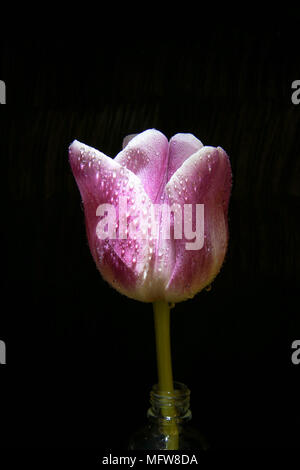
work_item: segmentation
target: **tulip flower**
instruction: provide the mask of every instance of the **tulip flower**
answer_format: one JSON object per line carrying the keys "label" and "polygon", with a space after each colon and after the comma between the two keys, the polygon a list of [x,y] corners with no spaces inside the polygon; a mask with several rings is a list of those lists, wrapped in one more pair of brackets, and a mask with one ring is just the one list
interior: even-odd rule
{"label": "tulip flower", "polygon": [[[205,146],[192,134],[178,133],[169,140],[156,129],[149,129],[139,134],[126,137],[123,142],[123,150],[113,159],[95,149],[75,140],[69,147],[69,157],[72,170],[81,194],[84,208],[87,236],[91,252],[97,266],[104,279],[122,294],[143,302],[152,302],[154,306],[159,384],[162,391],[172,391],[172,376],[169,334],[169,319],[170,305],[193,297],[212,282],[223,264],[228,244],[228,230],[227,215],[231,186],[231,169],[229,159],[225,151],[220,147]],[[176,448],[175,442],[173,437],[170,445]]]}

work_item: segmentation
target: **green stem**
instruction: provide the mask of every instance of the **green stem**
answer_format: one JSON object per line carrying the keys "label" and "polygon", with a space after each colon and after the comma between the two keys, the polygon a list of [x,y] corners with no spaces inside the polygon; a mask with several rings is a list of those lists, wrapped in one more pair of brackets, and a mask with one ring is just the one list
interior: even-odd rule
{"label": "green stem", "polygon": [[[168,303],[164,301],[158,301],[153,303],[155,329],[156,343],[157,366],[158,370],[158,386],[160,391],[172,394],[174,390],[173,383],[170,337],[170,308]],[[172,419],[165,422],[162,427],[162,431],[167,437],[166,441],[167,449],[170,450],[178,450],[178,429],[175,420]],[[176,416],[176,411],[174,406],[168,406],[165,408],[162,407],[162,415],[171,418]]]}

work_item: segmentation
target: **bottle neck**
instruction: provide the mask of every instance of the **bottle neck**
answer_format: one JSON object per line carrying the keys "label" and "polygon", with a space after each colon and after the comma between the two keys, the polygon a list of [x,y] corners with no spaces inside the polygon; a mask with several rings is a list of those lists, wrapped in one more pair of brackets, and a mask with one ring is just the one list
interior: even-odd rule
{"label": "bottle neck", "polygon": [[155,420],[159,419],[160,420],[172,422],[173,421],[179,422],[184,421],[188,421],[191,419],[190,402],[190,390],[183,384],[178,382],[174,382],[174,390],[171,392],[160,391],[157,384],[153,386],[150,395],[150,402],[151,406],[148,411],[147,415],[149,419]]}

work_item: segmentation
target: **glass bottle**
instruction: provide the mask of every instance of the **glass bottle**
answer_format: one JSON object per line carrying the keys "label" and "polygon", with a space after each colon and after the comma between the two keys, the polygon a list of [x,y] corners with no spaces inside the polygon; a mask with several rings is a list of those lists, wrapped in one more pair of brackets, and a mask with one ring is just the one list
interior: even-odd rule
{"label": "glass bottle", "polygon": [[147,414],[148,422],[145,426],[131,436],[129,443],[129,450],[207,450],[208,446],[204,437],[199,431],[190,425],[191,416],[190,405],[190,390],[183,384],[178,382],[174,382],[174,388],[173,392],[162,392],[158,390],[158,384],[154,385],[150,393],[150,402],[151,406],[148,410]]}

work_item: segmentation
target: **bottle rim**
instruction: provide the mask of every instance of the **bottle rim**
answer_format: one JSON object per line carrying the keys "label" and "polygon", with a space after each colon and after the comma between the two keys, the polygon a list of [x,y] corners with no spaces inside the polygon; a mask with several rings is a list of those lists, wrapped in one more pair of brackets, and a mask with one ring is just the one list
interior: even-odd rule
{"label": "bottle rim", "polygon": [[162,399],[177,400],[181,400],[186,399],[190,397],[190,391],[186,385],[180,382],[174,381],[173,384],[173,391],[164,391],[159,389],[159,384],[154,384],[150,393],[150,395],[154,397],[152,398]]}
{"label": "bottle rim", "polygon": [[190,391],[186,385],[180,382],[173,382],[174,387],[173,391],[164,391],[160,390],[158,384],[153,385],[150,395],[150,401],[151,407],[148,411],[148,416],[156,417],[160,417],[165,420],[178,419],[190,419],[191,413],[189,408],[190,404]]}

